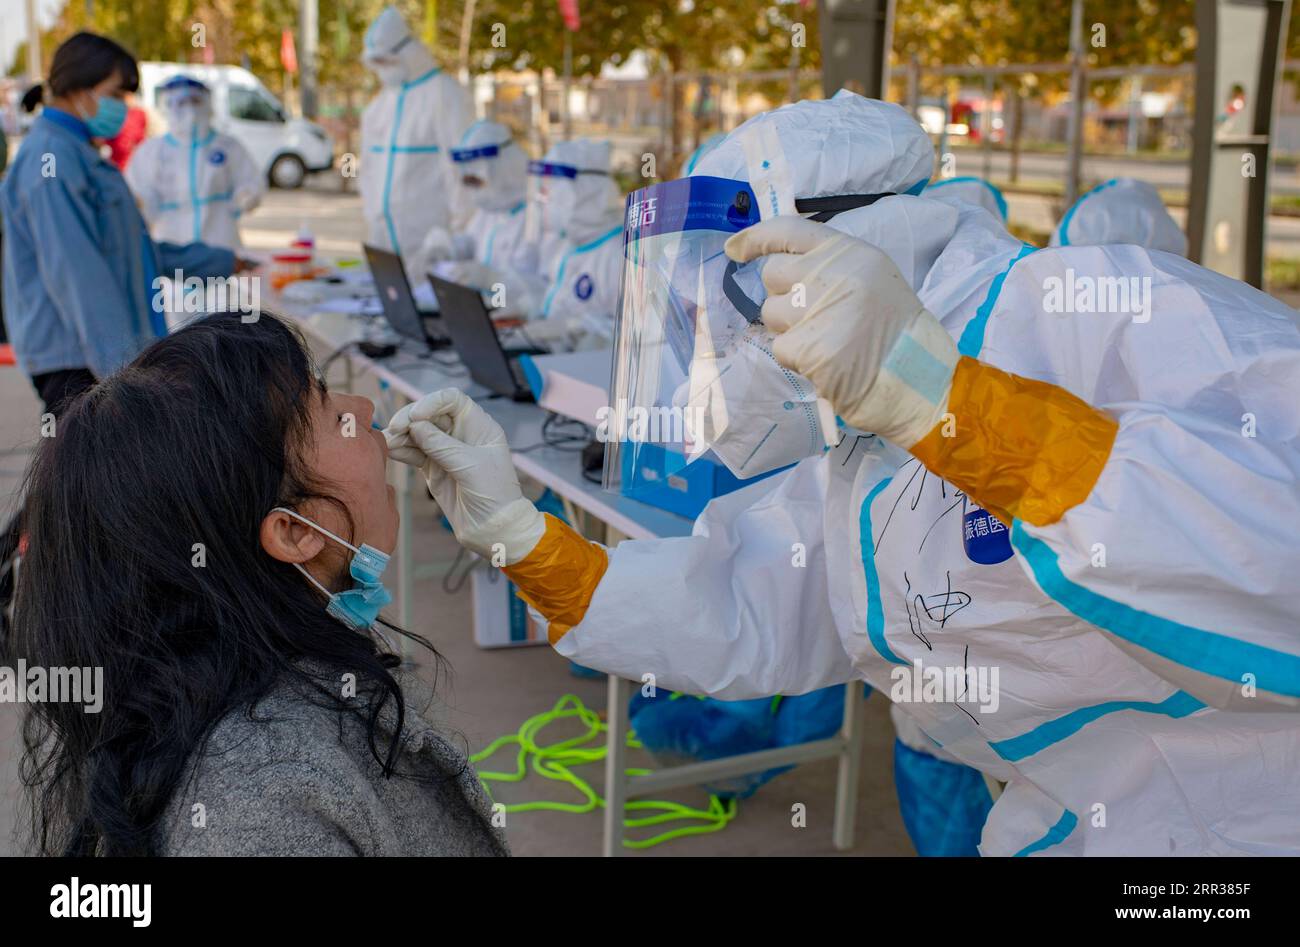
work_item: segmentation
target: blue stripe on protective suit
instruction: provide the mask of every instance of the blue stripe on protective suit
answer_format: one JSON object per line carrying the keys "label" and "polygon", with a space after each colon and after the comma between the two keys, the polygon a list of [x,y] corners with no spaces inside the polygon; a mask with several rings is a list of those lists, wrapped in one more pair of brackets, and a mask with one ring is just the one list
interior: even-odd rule
{"label": "blue stripe on protective suit", "polygon": [[1077,828],[1078,818],[1074,813],[1067,809],[1055,825],[1053,825],[1043,837],[1018,851],[1012,857],[1025,857],[1034,853],[1063,842]]}
{"label": "blue stripe on protective suit", "polygon": [[1300,656],[1280,651],[1150,614],[1108,598],[1073,582],[1062,573],[1057,555],[1045,542],[1027,534],[1021,520],[1014,520],[1012,528],[1012,546],[1024,557],[1037,583],[1045,593],[1075,615],[1129,642],[1196,671],[1240,684],[1249,673],[1261,689],[1293,697],[1300,697]]}
{"label": "blue stripe on protective suit", "polygon": [[926,186],[925,190],[931,190],[943,186],[958,183],[966,183],[975,182],[986,188],[992,195],[1003,220],[1006,221],[1008,217],[1008,208],[1005,198],[1000,189],[993,185],[989,181],[976,176],[966,175],[941,179]]}
{"label": "blue stripe on protective suit", "polygon": [[906,663],[894,653],[888,644],[884,634],[883,608],[880,597],[879,581],[874,559],[874,542],[871,515],[871,503],[892,481],[891,477],[883,480],[868,493],[862,504],[860,512],[860,547],[867,589],[866,631],[872,644],[884,659],[894,664],[902,665]]}
{"label": "blue stripe on protective suit", "polygon": [[540,313],[543,318],[549,317],[550,309],[555,295],[562,284],[567,266],[571,257],[594,249],[610,239],[623,233],[623,226],[619,225],[608,232],[588,242],[573,248],[566,252],[560,263],[556,278],[546,296]]}
{"label": "blue stripe on protective suit", "polygon": [[1058,227],[1058,238],[1061,246],[1069,246],[1068,229],[1072,220],[1083,201],[1096,193],[1116,184],[1119,179],[1112,179],[1095,187],[1080,197],[1065,214]]}
{"label": "blue stripe on protective suit", "polygon": [[401,250],[390,208],[390,199],[395,157],[398,153],[430,153],[438,151],[438,146],[431,145],[419,146],[397,146],[396,142],[401,121],[405,97],[408,90],[419,85],[438,74],[439,68],[435,67],[414,80],[403,83],[399,92],[394,114],[393,125],[387,150],[387,159],[382,200],[382,211],[389,234],[391,248],[394,253],[400,254]]}
{"label": "blue stripe on protective suit", "polygon": [[1022,735],[1004,740],[989,742],[989,746],[1003,758],[1011,762],[1019,761],[1068,738],[1088,724],[1109,714],[1121,711],[1133,711],[1165,715],[1174,718],[1187,716],[1205,707],[1204,703],[1184,691],[1179,691],[1162,702],[1132,701],[1111,701],[1079,709],[1044,723]]}
{"label": "blue stripe on protective suit", "polygon": [[1006,278],[1015,264],[1037,249],[1026,243],[1015,257],[1010,260],[1005,270],[994,278],[985,299],[970,322],[965,326],[958,342],[958,351],[962,355],[977,359],[982,349],[987,323],[995,306]]}

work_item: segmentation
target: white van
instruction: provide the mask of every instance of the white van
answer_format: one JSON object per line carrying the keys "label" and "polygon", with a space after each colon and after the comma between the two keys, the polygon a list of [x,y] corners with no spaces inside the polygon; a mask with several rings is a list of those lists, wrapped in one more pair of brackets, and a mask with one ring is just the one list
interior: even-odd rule
{"label": "white van", "polygon": [[331,138],[322,127],[305,119],[288,117],[280,101],[249,71],[239,66],[154,62],[141,62],[139,97],[142,105],[162,122],[159,88],[174,76],[181,75],[201,81],[211,90],[214,127],[238,140],[264,169],[271,184],[283,188],[299,188],[308,172],[326,170],[333,165],[334,147]]}

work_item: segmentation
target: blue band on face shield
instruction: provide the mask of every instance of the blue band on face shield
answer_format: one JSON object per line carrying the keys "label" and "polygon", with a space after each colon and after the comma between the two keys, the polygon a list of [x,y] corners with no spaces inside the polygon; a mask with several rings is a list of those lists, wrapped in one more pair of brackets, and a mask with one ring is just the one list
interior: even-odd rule
{"label": "blue band on face shield", "polygon": [[757,223],[760,218],[756,198],[748,184],[738,180],[701,176],[693,176],[653,185],[632,192],[626,200],[625,235],[628,242],[670,233],[703,230],[727,233],[735,232]]}
{"label": "blue band on face shield", "polygon": [[471,149],[453,148],[449,150],[453,162],[462,163],[480,159],[497,157],[502,146],[490,144]]}
{"label": "blue band on face shield", "polygon": [[578,169],[573,166],[534,160],[528,163],[528,174],[539,176],[562,177],[572,179],[577,177]]}

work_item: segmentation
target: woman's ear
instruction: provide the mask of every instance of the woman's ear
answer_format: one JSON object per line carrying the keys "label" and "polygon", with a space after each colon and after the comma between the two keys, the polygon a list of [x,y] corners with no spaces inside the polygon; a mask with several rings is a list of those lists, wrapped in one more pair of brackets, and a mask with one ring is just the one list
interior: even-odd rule
{"label": "woman's ear", "polygon": [[276,560],[291,563],[305,563],[315,558],[324,549],[325,539],[321,534],[293,518],[283,511],[273,510],[263,519],[259,532],[260,543],[265,552]]}

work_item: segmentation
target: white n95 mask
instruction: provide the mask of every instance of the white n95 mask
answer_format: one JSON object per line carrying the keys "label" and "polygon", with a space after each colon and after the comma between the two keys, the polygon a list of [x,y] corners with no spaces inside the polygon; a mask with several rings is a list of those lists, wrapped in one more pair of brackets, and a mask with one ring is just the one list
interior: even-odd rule
{"label": "white n95 mask", "polygon": [[771,350],[771,334],[759,326],[752,326],[731,341],[726,351],[709,354],[698,351],[690,366],[689,381],[678,391],[685,394],[685,409],[696,422],[687,426],[686,458],[690,462],[709,450],[737,479],[753,478],[819,453],[832,444],[836,428],[834,411],[826,400],[818,397],[808,379],[779,365]]}

